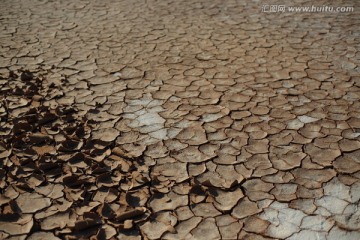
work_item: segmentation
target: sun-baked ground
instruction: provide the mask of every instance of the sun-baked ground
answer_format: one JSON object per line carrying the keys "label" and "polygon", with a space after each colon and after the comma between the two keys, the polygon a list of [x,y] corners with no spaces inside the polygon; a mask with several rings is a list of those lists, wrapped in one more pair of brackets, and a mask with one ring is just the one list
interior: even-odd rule
{"label": "sun-baked ground", "polygon": [[[360,1],[319,1],[316,5],[354,6],[354,11],[346,13],[280,13],[260,12],[266,1],[150,0],[119,1],[111,0],[98,1],[2,0],[0,10],[0,188],[0,239],[297,239],[360,240],[360,29]],[[315,6],[314,1],[296,0],[291,5]]]}

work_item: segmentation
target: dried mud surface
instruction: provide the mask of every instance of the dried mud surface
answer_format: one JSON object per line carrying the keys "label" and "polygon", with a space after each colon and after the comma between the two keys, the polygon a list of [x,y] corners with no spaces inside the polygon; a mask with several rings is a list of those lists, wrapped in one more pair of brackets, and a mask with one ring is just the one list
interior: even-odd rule
{"label": "dried mud surface", "polygon": [[[270,3],[262,1],[110,1],[16,1],[4,0],[0,11],[0,239],[222,239],[341,239],[360,240],[360,30],[360,1],[320,1],[316,5],[354,6],[353,13],[261,13],[261,5]],[[294,1],[293,5],[315,5],[309,1]]]}

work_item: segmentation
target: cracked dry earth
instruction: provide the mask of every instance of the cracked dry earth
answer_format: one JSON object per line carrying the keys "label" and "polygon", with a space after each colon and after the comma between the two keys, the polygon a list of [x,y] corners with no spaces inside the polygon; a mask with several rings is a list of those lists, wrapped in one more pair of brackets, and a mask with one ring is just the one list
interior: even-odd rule
{"label": "cracked dry earth", "polygon": [[[354,6],[353,13],[260,13],[264,1],[178,0],[90,1],[2,0],[0,10],[0,152],[0,239],[239,239],[360,239],[360,51],[360,1],[317,1],[316,5]],[[315,5],[314,1],[293,1],[292,5]]]}

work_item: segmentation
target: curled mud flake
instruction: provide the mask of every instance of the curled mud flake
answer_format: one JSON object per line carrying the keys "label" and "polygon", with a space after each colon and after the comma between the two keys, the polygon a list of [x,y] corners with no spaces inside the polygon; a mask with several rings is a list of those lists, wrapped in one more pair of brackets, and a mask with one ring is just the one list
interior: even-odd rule
{"label": "curled mud flake", "polygon": [[43,219],[53,215],[59,212],[64,212],[70,209],[73,203],[63,198],[58,198],[60,199],[55,200],[51,206],[44,211],[39,211],[39,212],[35,214],[35,219]]}
{"label": "curled mud flake", "polygon": [[244,163],[244,164],[246,168],[255,170],[254,174],[256,174],[256,172],[261,171],[268,169],[272,167],[272,163],[271,163],[267,154],[256,154],[252,156]]}
{"label": "curled mud flake", "polygon": [[282,146],[286,146],[290,144],[293,140],[293,136],[289,133],[285,132],[281,132],[281,133],[273,135],[270,138],[270,145],[274,146],[278,146],[278,147]]}
{"label": "curled mud flake", "polygon": [[360,164],[358,156],[359,156],[360,152],[360,150],[357,151],[352,153],[346,154],[343,155],[345,156],[341,156],[336,159],[333,164],[334,168],[339,172],[344,173],[354,173],[360,170]]}
{"label": "curled mud flake", "polygon": [[319,188],[321,187],[323,183],[330,181],[335,175],[336,177],[336,173],[334,170],[330,169],[325,169],[317,170],[309,169],[299,168],[292,171],[292,173],[295,177],[294,182],[295,182],[307,188]]}
{"label": "curled mud flake", "polygon": [[264,235],[268,226],[270,225],[270,222],[267,221],[260,218],[256,216],[252,216],[248,218],[244,221],[244,226],[243,228],[245,231],[259,234]]}
{"label": "curled mud flake", "polygon": [[268,114],[270,110],[269,109],[268,107],[264,106],[258,106],[254,107],[251,109],[250,110],[253,114],[258,115],[264,115]]}
{"label": "curled mud flake", "polygon": [[319,119],[304,115],[296,117],[303,123],[305,124],[315,122],[319,120]]}
{"label": "curled mud flake", "polygon": [[11,235],[15,235],[28,234],[31,230],[34,224],[34,221],[31,214],[25,214],[15,222],[0,222],[0,231],[2,231],[6,233]]}
{"label": "curled mud flake", "polygon": [[166,163],[162,165],[156,165],[153,170],[152,172],[155,174],[159,174],[169,179],[177,182],[181,182],[189,178],[187,170],[187,165],[188,164],[179,162],[177,163]]}
{"label": "curled mud flake", "polygon": [[44,198],[43,196],[36,193],[22,193],[24,194],[20,194],[16,201],[17,204],[23,213],[33,213],[38,211],[49,206],[50,206],[51,202],[49,198]]}
{"label": "curled mud flake", "polygon": [[179,151],[178,153],[174,153],[173,156],[176,159],[182,162],[189,163],[197,163],[204,162],[212,158],[212,156],[206,155],[201,152],[200,152],[198,148],[194,146],[191,146],[187,148]]}
{"label": "curled mud flake", "polygon": [[315,200],[315,203],[316,205],[325,209],[329,212],[333,214],[339,214],[339,215],[343,213],[345,209],[349,204],[349,203],[344,200],[336,198],[337,197],[331,196],[325,196],[323,197]]}
{"label": "curled mud flake", "polygon": [[217,167],[215,172],[219,175],[223,182],[222,185],[223,188],[228,189],[234,186],[243,181],[245,177],[237,171],[233,165],[220,165]]}
{"label": "curled mud flake", "polygon": [[[202,185],[210,187],[214,187],[223,188],[225,187],[228,188],[232,186],[225,186],[227,185],[226,183],[217,172],[209,171],[206,172],[200,175],[196,178],[196,181],[200,183]],[[229,185],[231,185],[230,183]]]}
{"label": "curled mud flake", "polygon": [[282,69],[284,70],[279,70],[271,73],[271,74],[273,77],[275,81],[287,79],[290,79],[289,70],[288,70]]}
{"label": "curled mud flake", "polygon": [[116,129],[108,128],[110,129],[103,129],[95,131],[92,132],[93,137],[94,139],[98,139],[102,141],[109,142],[111,142],[115,140],[119,135],[119,131]]}
{"label": "curled mud flake", "polygon": [[213,161],[218,164],[223,164],[232,165],[237,163],[237,160],[236,155],[224,154],[223,152],[222,154],[218,154],[218,158],[217,156]]}
{"label": "curled mud flake", "polygon": [[301,228],[307,229],[319,232],[327,232],[331,229],[335,222],[333,219],[326,219],[325,217],[319,215],[315,216],[305,216],[302,222]]}
{"label": "curled mud flake", "polygon": [[106,239],[110,239],[115,236],[117,232],[116,233],[116,229],[112,226],[107,224],[103,224],[105,225],[102,225],[102,229],[104,230],[104,234]]}
{"label": "curled mud flake", "polygon": [[184,75],[187,76],[199,76],[203,74],[204,72],[204,70],[199,68],[195,68],[188,70],[184,72]]}
{"label": "curled mud flake", "polygon": [[180,141],[190,145],[199,145],[203,144],[207,142],[206,133],[205,135],[205,130],[200,127],[195,128],[191,127],[190,127],[182,130],[176,137]]}
{"label": "curled mud flake", "polygon": [[345,152],[349,152],[354,151],[360,149],[360,141],[358,140],[354,140],[344,139],[339,141],[339,146],[341,150],[341,151]]}
{"label": "curled mud flake", "polygon": [[188,167],[189,176],[190,176],[194,177],[199,175],[205,172],[206,170],[206,168],[205,163],[201,163],[199,164],[189,164]]}
{"label": "curled mud flake", "polygon": [[10,109],[14,109],[22,107],[27,106],[29,102],[27,99],[23,98],[10,98],[10,100],[8,96],[7,100],[9,101],[8,108]]}
{"label": "curled mud flake", "polygon": [[193,213],[188,206],[184,206],[182,207],[177,208],[175,212],[176,214],[177,219],[180,221],[188,220],[189,219],[195,215]]}
{"label": "curled mud flake", "polygon": [[139,228],[141,229],[141,230],[147,238],[152,239],[160,239],[162,235],[172,229],[172,227],[165,224],[161,222],[156,222],[150,223],[152,222],[148,222]]}
{"label": "curled mud flake", "polygon": [[10,150],[0,149],[2,150],[0,154],[0,159],[3,159],[9,157],[11,155],[12,151]]}
{"label": "curled mud flake", "polygon": [[159,214],[158,214],[153,221],[149,221],[144,224],[140,227],[141,231],[150,239],[160,239],[163,234],[168,233],[176,233],[176,231],[174,227],[177,222],[177,219],[169,212],[163,212]]}
{"label": "curled mud flake", "polygon": [[119,221],[124,221],[130,219],[137,218],[143,216],[147,211],[147,209],[143,207],[137,207],[137,208],[124,212],[118,213],[116,216],[116,220]]}
{"label": "curled mud flake", "polygon": [[336,215],[334,219],[335,219],[337,225],[343,229],[345,229],[349,231],[359,231],[360,229],[359,222],[360,216],[360,212],[357,206],[355,205],[348,205],[345,209],[344,213],[341,215]]}
{"label": "curled mud flake", "polygon": [[248,196],[250,200],[256,201],[266,199],[272,199],[274,198],[273,195],[269,194],[270,190],[275,186],[273,184],[264,182],[262,180],[258,179],[252,179],[254,180],[249,180],[242,184],[246,191],[246,195]]}
{"label": "curled mud flake", "polygon": [[287,128],[289,129],[296,130],[300,129],[305,125],[304,122],[299,119],[293,119],[295,120],[290,120],[287,124]]}
{"label": "curled mud flake", "polygon": [[275,187],[270,193],[275,196],[276,199],[281,202],[287,202],[297,198],[296,194],[297,186],[296,184],[276,184]]}
{"label": "curled mud flake", "polygon": [[123,144],[125,145],[120,145],[122,146],[118,148],[120,153],[120,151],[122,152],[122,156],[132,159],[140,157],[142,155],[146,148],[146,145],[132,144]]}
{"label": "curled mud flake", "polygon": [[140,207],[140,206],[144,207],[150,197],[150,194],[148,189],[146,188],[144,188],[140,190],[136,189],[137,190],[127,192],[126,196],[126,200],[129,205],[135,207]]}
{"label": "curled mud flake", "polygon": [[191,231],[192,237],[192,238],[202,240],[208,240],[213,239],[211,240],[219,239],[221,238],[219,230],[217,226],[214,218],[205,218],[200,222],[196,228]]}
{"label": "curled mud flake", "polygon": [[40,240],[44,239],[49,240],[60,240],[60,238],[56,237],[53,233],[49,232],[36,232],[32,234],[26,239],[33,240]]}
{"label": "curled mud flake", "polygon": [[215,199],[214,206],[221,211],[228,211],[232,209],[239,201],[240,199],[244,197],[244,195],[240,188],[235,189],[237,190],[231,191],[225,191],[218,189],[213,189],[213,194]]}
{"label": "curled mud flake", "polygon": [[267,139],[263,139],[261,140],[249,140],[248,146],[245,147],[246,151],[247,151],[252,154],[257,154],[266,153],[268,152],[269,144],[269,140]]}
{"label": "curled mud flake", "polygon": [[256,203],[251,201],[246,197],[242,199],[239,202],[232,211],[231,215],[236,218],[238,219],[242,219],[252,215],[254,215],[260,212],[261,212],[261,210]]}
{"label": "curled mud flake", "polygon": [[243,226],[243,223],[239,221],[231,216],[227,214],[223,214],[223,215],[216,217],[216,223],[219,228],[220,233],[223,239],[236,239],[239,237],[237,237],[239,233]]}
{"label": "curled mud flake", "polygon": [[179,223],[175,228],[176,232],[174,233],[165,233],[162,238],[168,240],[186,239],[186,238],[193,229],[201,222],[202,218],[200,217],[191,217],[190,219],[183,221],[179,222]]}
{"label": "curled mud flake", "polygon": [[305,153],[307,153],[310,157],[312,161],[319,164],[323,166],[331,166],[332,162],[339,156],[341,155],[341,151],[337,149],[325,149],[319,148],[313,145],[313,144],[309,144],[305,146]]}
{"label": "curled mud flake", "polygon": [[63,212],[65,213],[57,213],[46,218],[42,219],[41,225],[41,229],[46,230],[58,229],[62,229],[64,228],[73,221],[75,221],[75,215],[72,214],[68,212]]}
{"label": "curled mud flake", "polygon": [[277,148],[270,148],[270,152],[269,157],[270,155],[270,160],[272,163],[275,169],[284,170],[288,170],[293,169],[300,166],[302,161],[306,156],[306,154],[302,152],[298,151],[291,151],[291,147],[289,150],[287,147],[281,148],[275,147]]}
{"label": "curled mud flake", "polygon": [[49,145],[45,145],[40,147],[35,146],[32,148],[37,154],[41,156],[42,155],[49,154],[53,155],[56,154],[56,150],[54,146]]}
{"label": "curled mud flake", "polygon": [[154,194],[151,199],[149,205],[152,209],[152,210],[156,212],[164,210],[173,210],[177,208],[177,207],[184,206],[188,204],[188,197],[184,195],[179,195],[173,192],[169,192],[168,194],[164,194],[158,193]]}
{"label": "curled mud flake", "polygon": [[144,72],[135,68],[126,67],[120,71],[120,78],[125,79],[129,79],[140,78],[144,76]]}
{"label": "curled mud flake", "polygon": [[301,210],[302,211],[308,215],[313,214],[317,207],[314,204],[314,200],[310,199],[303,199],[299,198],[299,199],[292,200],[289,204],[289,207],[295,209]]}
{"label": "curled mud flake", "polygon": [[215,217],[222,214],[216,209],[212,203],[199,203],[192,207],[192,209],[191,209],[195,216],[206,217]]}
{"label": "curled mud flake", "polygon": [[271,223],[267,228],[266,235],[275,238],[286,238],[299,231],[300,229],[301,222],[305,215],[302,211],[295,210],[288,208],[287,204],[277,202],[273,202],[259,217],[264,220],[266,220]]}

